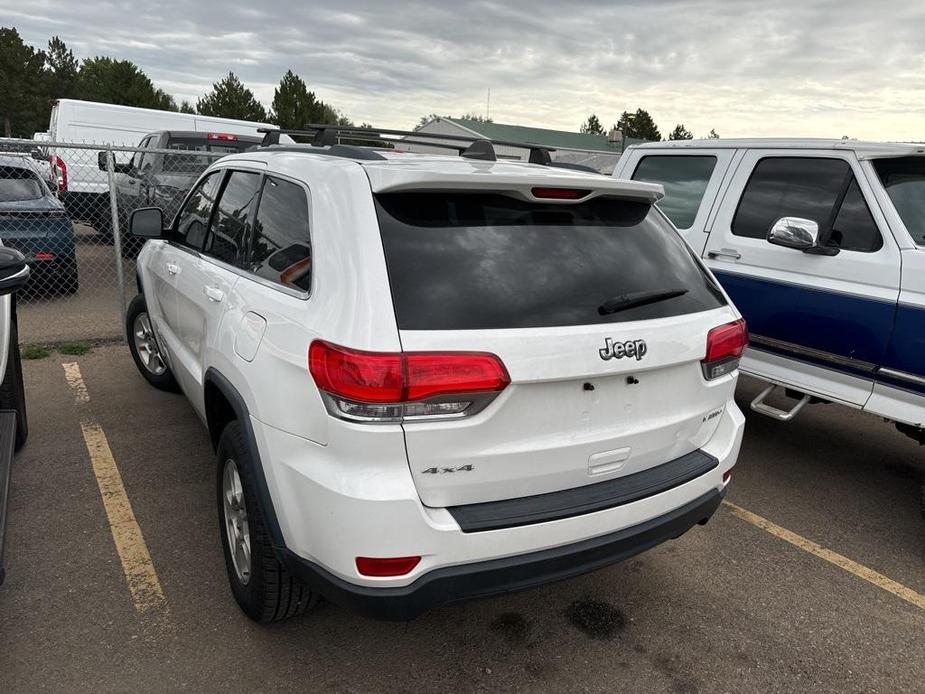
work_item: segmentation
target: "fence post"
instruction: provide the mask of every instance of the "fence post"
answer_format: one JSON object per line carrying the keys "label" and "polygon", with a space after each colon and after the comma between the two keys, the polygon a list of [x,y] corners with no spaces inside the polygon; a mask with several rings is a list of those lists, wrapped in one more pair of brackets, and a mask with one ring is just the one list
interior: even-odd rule
{"label": "fence post", "polygon": [[[119,294],[119,300],[120,320],[124,321],[126,313],[125,286],[121,247],[121,235],[116,192],[114,166],[114,154],[113,150],[108,150],[107,161],[107,170],[112,223],[113,243],[116,264],[117,290]],[[121,338],[125,339],[124,331]]]}

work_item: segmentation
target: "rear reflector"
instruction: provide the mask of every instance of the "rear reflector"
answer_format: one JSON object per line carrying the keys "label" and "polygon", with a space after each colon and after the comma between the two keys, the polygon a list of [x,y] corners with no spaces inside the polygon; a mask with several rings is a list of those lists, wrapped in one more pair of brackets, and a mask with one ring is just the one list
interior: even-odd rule
{"label": "rear reflector", "polygon": [[408,574],[420,563],[421,556],[408,556],[410,557],[384,558],[356,557],[356,566],[359,573],[364,576],[381,577],[389,577],[400,576]]}
{"label": "rear reflector", "polygon": [[716,327],[710,330],[707,337],[706,353],[702,363],[703,372],[706,379],[711,380],[731,372],[737,368],[740,359],[748,343],[748,335],[746,323],[744,319],[739,320]]}
{"label": "rear reflector", "polygon": [[544,199],[575,200],[583,198],[589,195],[591,191],[589,190],[562,188],[540,187],[534,187],[531,192],[535,198]]}
{"label": "rear reflector", "polygon": [[[309,347],[309,371],[319,389],[331,396],[339,414],[355,420],[372,421],[396,421],[406,417],[459,416],[467,412],[475,400],[493,396],[510,384],[510,378],[502,362],[494,354],[475,352],[410,352],[394,353],[358,351],[316,339]],[[439,397],[439,403],[430,401]]]}
{"label": "rear reflector", "polygon": [[48,252],[38,252],[34,254],[34,260],[45,261],[54,260],[56,256],[52,253]]}
{"label": "rear reflector", "polygon": [[208,140],[231,141],[237,141],[238,139],[237,135],[224,133],[208,133],[207,138]]}

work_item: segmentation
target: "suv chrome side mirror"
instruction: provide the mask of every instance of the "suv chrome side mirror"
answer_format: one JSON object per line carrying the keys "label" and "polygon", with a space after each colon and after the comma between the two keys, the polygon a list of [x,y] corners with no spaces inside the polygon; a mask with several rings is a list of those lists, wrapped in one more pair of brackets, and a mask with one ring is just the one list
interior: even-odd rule
{"label": "suv chrome side mirror", "polygon": [[819,234],[819,228],[816,222],[808,219],[796,217],[783,217],[776,221],[768,233],[767,239],[769,243],[798,250],[806,250],[816,247]]}
{"label": "suv chrome side mirror", "polygon": [[163,220],[163,213],[161,209],[156,207],[138,208],[132,212],[129,223],[129,230],[131,234],[139,238],[152,239],[160,238],[164,235]]}

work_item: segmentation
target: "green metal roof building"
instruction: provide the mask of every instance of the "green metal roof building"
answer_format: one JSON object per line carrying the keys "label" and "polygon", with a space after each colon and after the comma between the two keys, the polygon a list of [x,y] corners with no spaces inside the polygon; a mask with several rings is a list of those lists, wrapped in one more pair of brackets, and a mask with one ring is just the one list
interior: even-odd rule
{"label": "green metal roof building", "polygon": [[[436,134],[459,135],[543,145],[556,149],[552,156],[556,160],[587,165],[607,174],[611,173],[620,155],[623,145],[628,146],[636,142],[616,143],[610,142],[606,136],[516,125],[512,125],[468,119],[441,117],[433,120],[420,127],[418,131]],[[494,146],[498,158],[527,160],[529,153],[528,149],[506,146]],[[444,148],[430,148],[425,145],[404,145],[410,151],[437,153],[446,153]]]}

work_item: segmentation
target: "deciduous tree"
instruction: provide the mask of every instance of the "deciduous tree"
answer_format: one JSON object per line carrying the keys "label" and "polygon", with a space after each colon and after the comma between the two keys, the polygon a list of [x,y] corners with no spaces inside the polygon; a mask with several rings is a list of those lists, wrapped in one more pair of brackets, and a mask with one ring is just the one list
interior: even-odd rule
{"label": "deciduous tree", "polygon": [[177,110],[174,98],[155,86],[148,76],[133,62],[126,60],[119,60],[103,56],[96,56],[82,62],[77,80],[79,97],[84,100],[138,107],[166,110]]}

